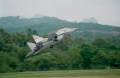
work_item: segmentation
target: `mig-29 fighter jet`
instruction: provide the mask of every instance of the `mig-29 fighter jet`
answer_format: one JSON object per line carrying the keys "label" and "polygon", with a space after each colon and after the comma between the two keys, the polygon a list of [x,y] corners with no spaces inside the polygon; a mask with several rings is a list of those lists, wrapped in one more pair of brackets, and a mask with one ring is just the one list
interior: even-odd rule
{"label": "mig-29 fighter jet", "polygon": [[38,53],[44,49],[48,47],[54,47],[52,46],[61,41],[62,41],[62,40],[64,36],[64,34],[72,32],[77,30],[79,28],[63,28],[61,29],[60,29],[53,33],[48,34],[47,38],[42,37],[34,35],[32,36],[35,42],[36,43],[28,42],[27,43],[28,46],[31,50],[31,52],[30,52],[25,56],[28,57],[32,55],[34,55]]}

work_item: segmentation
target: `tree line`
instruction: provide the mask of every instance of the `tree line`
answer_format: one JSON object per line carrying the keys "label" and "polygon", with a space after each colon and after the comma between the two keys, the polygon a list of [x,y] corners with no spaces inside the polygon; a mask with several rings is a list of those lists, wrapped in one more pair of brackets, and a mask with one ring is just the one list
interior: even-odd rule
{"label": "tree line", "polygon": [[66,35],[63,40],[63,41],[54,46],[52,49],[48,48],[44,50],[38,54],[30,57],[29,58],[25,58],[25,55],[30,51],[26,44],[28,40],[29,41],[32,41],[32,34],[37,34],[36,30],[28,29],[27,33],[11,33],[7,32],[3,29],[0,29],[0,72],[5,72],[24,71],[29,71],[48,70],[66,70],[85,69],[105,69],[120,68],[120,39],[119,35],[118,38],[111,37],[107,38],[97,38],[93,40],[95,41],[89,41],[86,39],[81,37],[79,38],[75,38],[70,35]]}

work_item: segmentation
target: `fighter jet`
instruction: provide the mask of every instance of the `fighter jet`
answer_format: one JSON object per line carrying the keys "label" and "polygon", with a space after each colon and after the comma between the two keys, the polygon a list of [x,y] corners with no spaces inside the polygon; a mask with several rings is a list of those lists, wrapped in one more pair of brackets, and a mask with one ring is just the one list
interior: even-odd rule
{"label": "fighter jet", "polygon": [[52,46],[58,43],[63,40],[64,35],[71,32],[78,30],[78,28],[64,28],[60,29],[52,33],[49,33],[47,37],[47,38],[42,37],[35,35],[32,36],[35,43],[31,42],[27,42],[28,47],[32,50],[25,56],[28,57],[32,55],[38,54],[40,52],[44,49],[48,47],[51,47],[49,48],[54,47]]}

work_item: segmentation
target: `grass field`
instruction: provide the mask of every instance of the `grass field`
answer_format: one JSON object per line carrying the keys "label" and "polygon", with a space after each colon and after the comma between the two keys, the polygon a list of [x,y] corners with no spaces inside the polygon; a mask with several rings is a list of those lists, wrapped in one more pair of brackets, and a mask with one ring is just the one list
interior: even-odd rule
{"label": "grass field", "polygon": [[6,73],[0,73],[0,78],[120,78],[120,69],[115,70],[115,69],[111,70],[71,70],[57,71],[35,71],[21,72]]}

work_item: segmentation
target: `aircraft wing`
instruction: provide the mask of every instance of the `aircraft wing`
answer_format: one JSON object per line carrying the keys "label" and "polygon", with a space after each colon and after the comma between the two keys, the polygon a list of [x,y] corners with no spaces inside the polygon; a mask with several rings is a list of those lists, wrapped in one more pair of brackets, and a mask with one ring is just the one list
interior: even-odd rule
{"label": "aircraft wing", "polygon": [[33,38],[36,43],[43,42],[45,42],[49,39],[48,38],[44,38],[36,35],[32,35]]}
{"label": "aircraft wing", "polygon": [[75,31],[79,28],[61,28],[63,29],[59,29],[56,33],[58,35],[60,35],[71,32]]}
{"label": "aircraft wing", "polygon": [[38,54],[38,53],[46,48],[51,47],[49,46],[56,44],[54,43],[58,43],[53,41],[49,41],[44,43],[42,48],[35,52],[34,55]]}
{"label": "aircraft wing", "polygon": [[57,43],[59,42],[50,41],[46,41],[48,42],[44,42],[42,47],[38,48],[40,47],[37,47],[37,44],[30,42],[27,43],[27,44],[31,50],[31,52],[29,52],[26,56],[26,57],[30,57],[29,56],[37,54],[44,49],[51,46],[52,45],[56,44]]}
{"label": "aircraft wing", "polygon": [[[36,43],[28,42],[27,43],[28,47],[31,49],[31,53],[30,51],[26,56],[27,57],[31,55],[36,53],[37,51],[42,49],[44,46],[44,42],[45,44],[48,40],[48,38],[44,38],[36,35],[34,35],[32,36],[35,42]],[[42,43],[41,45],[39,44]]]}

